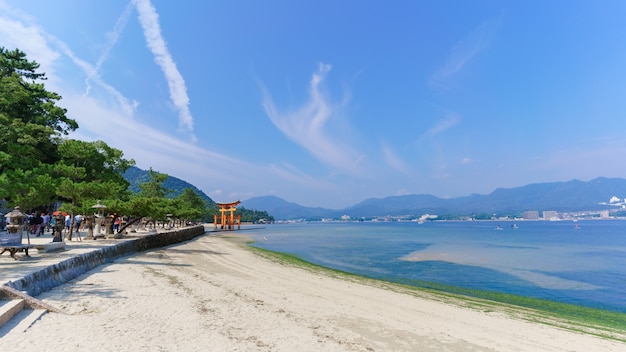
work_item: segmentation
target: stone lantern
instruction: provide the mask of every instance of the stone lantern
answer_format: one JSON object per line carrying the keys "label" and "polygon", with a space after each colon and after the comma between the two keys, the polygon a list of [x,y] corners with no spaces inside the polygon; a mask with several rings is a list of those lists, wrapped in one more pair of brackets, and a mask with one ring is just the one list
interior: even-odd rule
{"label": "stone lantern", "polygon": [[55,216],[54,214],[55,224],[53,230],[54,236],[52,242],[63,242],[63,238],[62,234],[63,230],[65,227],[65,217],[64,217],[62,212],[58,211]]}
{"label": "stone lantern", "polygon": [[[13,210],[5,215],[6,218],[9,218],[9,222],[6,227],[9,234],[15,234],[17,239],[17,234],[19,230],[23,229],[24,224],[23,220],[26,215],[22,213],[19,206],[16,206]],[[21,244],[22,236],[20,232],[19,239],[19,243],[15,244]],[[29,231],[27,231],[28,243],[30,245]]]}
{"label": "stone lantern", "polygon": [[166,214],[166,216],[168,222],[168,229],[170,229],[174,227],[175,225],[175,219],[173,217],[174,215],[170,213]]}
{"label": "stone lantern", "polygon": [[101,235],[101,223],[102,221],[105,217],[105,210],[108,207],[102,204],[101,204],[100,200],[98,200],[96,205],[95,205],[90,208],[96,209],[95,217],[94,238],[95,238]]}
{"label": "stone lantern", "polygon": [[86,217],[86,226],[88,230],[88,234],[86,238],[85,239],[91,240],[95,240],[96,238],[94,235],[95,217],[95,213],[94,215],[90,215]]}

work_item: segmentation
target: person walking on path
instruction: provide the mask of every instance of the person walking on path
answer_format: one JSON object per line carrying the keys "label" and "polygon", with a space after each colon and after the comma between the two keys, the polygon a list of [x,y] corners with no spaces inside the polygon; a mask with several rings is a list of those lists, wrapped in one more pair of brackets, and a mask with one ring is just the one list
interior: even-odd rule
{"label": "person walking on path", "polygon": [[75,228],[77,232],[81,229],[80,228],[82,221],[82,215],[76,215],[75,218]]}
{"label": "person walking on path", "polygon": [[117,216],[116,216],[114,220],[113,231],[114,233],[118,233],[119,232],[119,228],[121,223],[121,217]]}
{"label": "person walking on path", "polygon": [[69,235],[71,228],[71,217],[68,213],[65,217],[65,225],[66,233]]}
{"label": "person walking on path", "polygon": [[56,222],[56,221],[55,217],[51,216],[50,219],[49,223],[49,227],[52,232],[53,237],[54,235],[54,230]]}
{"label": "person walking on path", "polygon": [[42,227],[44,220],[40,213],[38,213],[31,219],[31,223],[33,227],[35,237],[39,237],[40,236]]}
{"label": "person walking on path", "polygon": [[42,231],[40,232],[44,233],[48,231],[50,227],[50,225],[51,217],[49,213],[42,213],[43,217]]}

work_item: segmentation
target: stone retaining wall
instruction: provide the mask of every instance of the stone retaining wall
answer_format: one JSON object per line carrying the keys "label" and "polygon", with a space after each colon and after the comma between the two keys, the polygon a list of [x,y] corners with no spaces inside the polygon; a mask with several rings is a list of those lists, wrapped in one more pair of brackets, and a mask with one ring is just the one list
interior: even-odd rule
{"label": "stone retaining wall", "polygon": [[201,225],[192,227],[160,233],[149,234],[135,239],[124,241],[114,245],[103,247],[92,252],[81,254],[65,260],[41,270],[30,274],[20,279],[8,283],[7,285],[19,291],[27,292],[31,296],[36,296],[53,288],[69,281],[104,263],[109,263],[117,258],[138,252],[170,245],[189,240],[205,233],[205,228]]}

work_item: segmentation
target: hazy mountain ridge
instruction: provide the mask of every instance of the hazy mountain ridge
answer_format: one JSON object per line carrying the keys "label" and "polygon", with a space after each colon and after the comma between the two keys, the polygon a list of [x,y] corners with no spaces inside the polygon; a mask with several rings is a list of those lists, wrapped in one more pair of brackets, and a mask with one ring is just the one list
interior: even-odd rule
{"label": "hazy mountain ridge", "polygon": [[266,211],[276,219],[297,219],[305,217],[307,218],[324,217],[334,217],[340,213],[336,210],[325,209],[318,207],[308,207],[293,203],[287,201],[275,196],[265,196],[261,197],[256,197],[242,202],[241,205],[247,209]]}
{"label": "hazy mountain ridge", "polygon": [[249,209],[264,210],[278,219],[294,219],[324,217],[337,218],[343,215],[348,215],[354,218],[392,215],[451,214],[462,214],[469,215],[478,213],[517,212],[529,210],[553,210],[561,212],[570,211],[595,210],[607,208],[602,202],[608,202],[614,196],[626,199],[626,179],[601,177],[588,181],[573,180],[565,182],[537,183],[514,188],[499,188],[487,195],[475,194],[468,196],[446,199],[427,194],[396,196],[381,198],[369,198],[353,206],[338,210],[307,207],[288,202],[275,196],[256,197],[242,202],[242,205]]}

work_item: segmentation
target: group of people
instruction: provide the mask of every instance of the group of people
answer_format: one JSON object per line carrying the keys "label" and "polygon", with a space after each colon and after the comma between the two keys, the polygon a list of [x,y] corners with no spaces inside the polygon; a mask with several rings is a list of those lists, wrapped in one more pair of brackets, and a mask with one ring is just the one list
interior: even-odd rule
{"label": "group of people", "polygon": [[[52,214],[44,212],[34,212],[25,217],[25,223],[30,234],[39,237],[43,235],[47,232],[51,232],[54,234],[57,218],[56,214]],[[68,214],[63,213],[63,230],[65,233],[69,233],[73,226],[73,231],[81,231],[86,230],[88,221],[84,215],[75,215],[73,225],[72,224],[72,217]],[[116,233],[120,231],[122,226],[125,222],[122,218],[116,214],[109,215],[112,232]],[[106,225],[105,219],[97,219],[102,221],[101,225],[104,229]],[[4,229],[0,228],[0,230],[6,230],[6,228]]]}
{"label": "group of people", "polygon": [[30,227],[29,232],[37,237],[38,237],[50,229],[52,217],[49,214],[41,212],[43,213],[33,213],[28,217],[27,221]]}
{"label": "group of people", "polygon": [[[33,213],[29,215],[26,221],[29,226],[29,233],[35,236],[39,237],[47,232],[52,232],[56,224],[57,218],[48,213],[42,212],[40,213]],[[76,215],[74,218],[74,230],[78,231],[83,229],[85,216],[81,215]],[[72,225],[72,217],[67,213],[64,217],[64,224],[63,229],[67,232],[69,232]]]}

